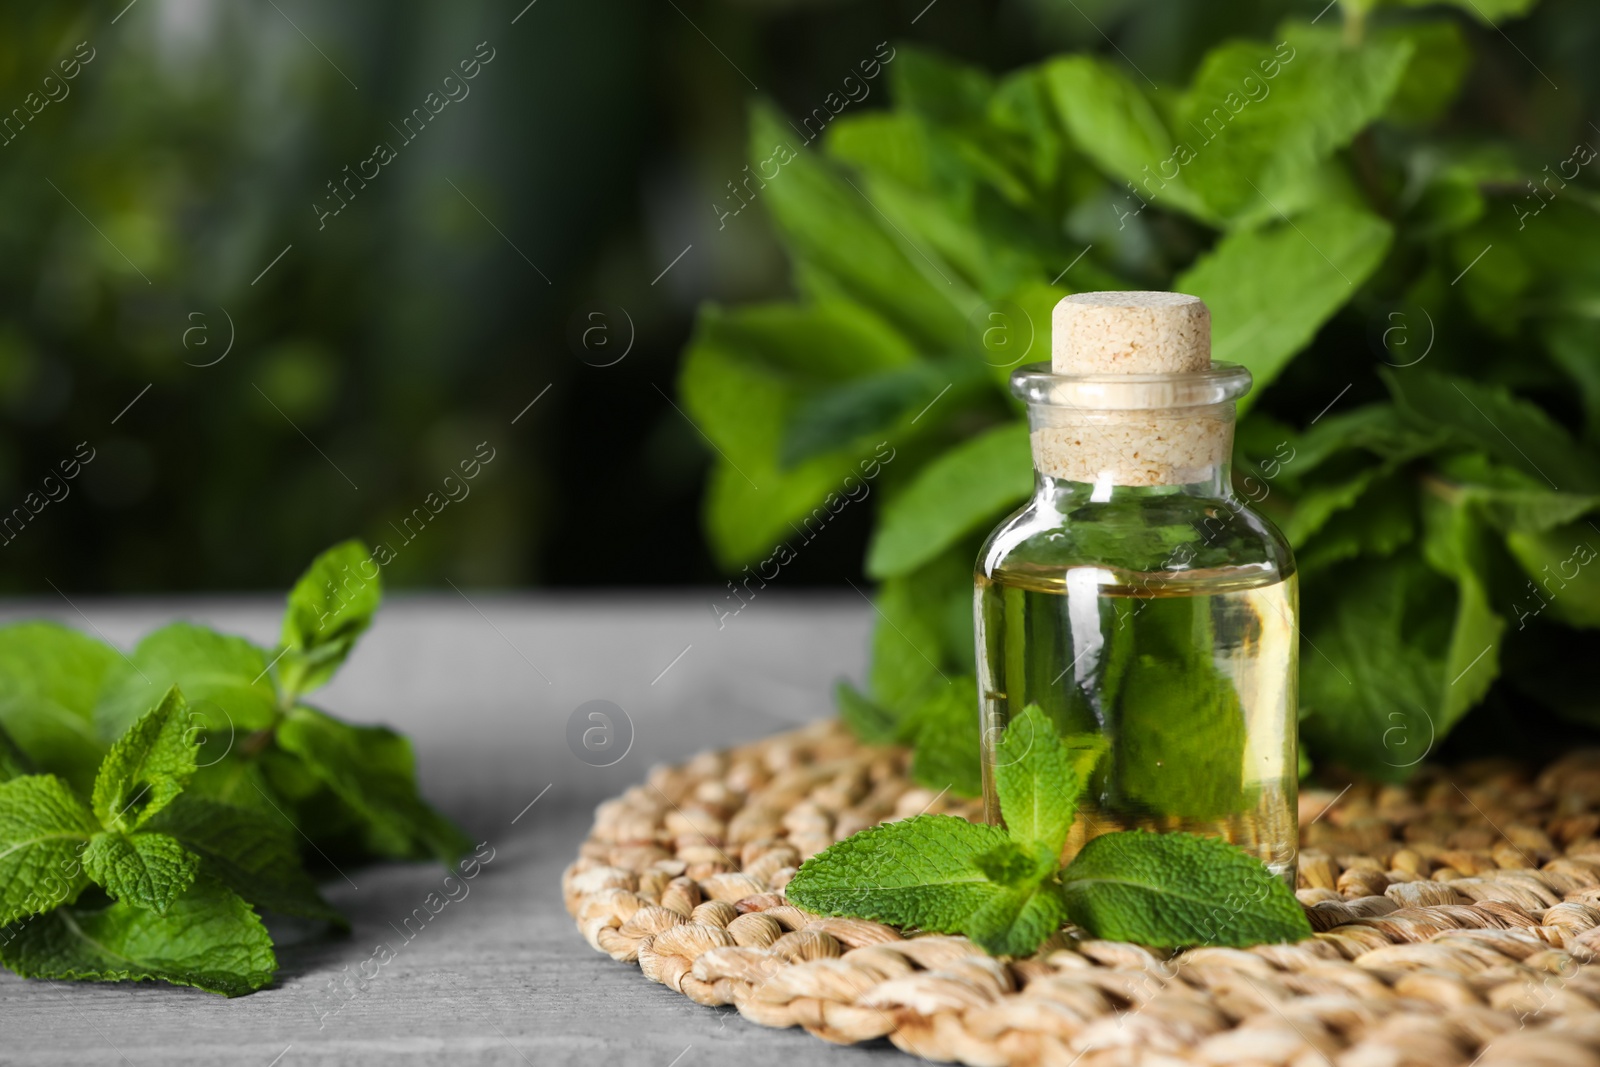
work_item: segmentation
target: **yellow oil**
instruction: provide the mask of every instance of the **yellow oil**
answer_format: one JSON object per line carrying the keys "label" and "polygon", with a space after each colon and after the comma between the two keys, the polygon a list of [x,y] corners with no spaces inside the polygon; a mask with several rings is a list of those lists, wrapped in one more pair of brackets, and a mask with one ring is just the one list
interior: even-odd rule
{"label": "yellow oil", "polygon": [[989,820],[1001,818],[992,775],[995,743],[1014,714],[1035,703],[1048,713],[1062,736],[1093,732],[1108,742],[1083,796],[1062,858],[1067,859],[1096,834],[1122,830],[1186,831],[1217,836],[1246,850],[1293,884],[1297,842],[1296,658],[1297,579],[1257,567],[1149,575],[1097,567],[1007,569],[977,576],[978,669],[982,701],[984,793]]}

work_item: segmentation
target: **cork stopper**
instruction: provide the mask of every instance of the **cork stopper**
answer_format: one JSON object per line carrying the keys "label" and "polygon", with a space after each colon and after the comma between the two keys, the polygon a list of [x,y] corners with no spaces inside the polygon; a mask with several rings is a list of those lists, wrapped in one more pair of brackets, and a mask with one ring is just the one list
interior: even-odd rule
{"label": "cork stopper", "polygon": [[[1060,300],[1053,311],[1052,368],[1056,375],[1091,379],[1072,392],[1079,399],[1030,407],[1034,460],[1040,471],[1058,479],[1102,485],[1146,486],[1193,483],[1208,479],[1231,453],[1233,430],[1232,401],[1196,403],[1176,399],[1187,391],[1175,383],[1193,381],[1173,376],[1204,375],[1212,370],[1209,309],[1198,297],[1178,293],[1131,291],[1075,294]],[[1125,386],[1114,381],[1121,375],[1168,377],[1147,383],[1134,376]],[[1240,391],[1249,386],[1246,374]]]}
{"label": "cork stopper", "polygon": [[1211,366],[1210,313],[1203,301],[1191,295],[1156,291],[1087,292],[1066,297],[1057,303],[1052,314],[1052,362],[1055,373],[1064,375],[1188,373],[1207,369]]}

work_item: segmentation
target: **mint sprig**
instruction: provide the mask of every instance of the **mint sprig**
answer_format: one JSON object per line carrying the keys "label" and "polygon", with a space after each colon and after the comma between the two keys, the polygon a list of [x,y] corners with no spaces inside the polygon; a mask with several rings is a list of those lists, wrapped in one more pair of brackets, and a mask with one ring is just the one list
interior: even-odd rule
{"label": "mint sprig", "polygon": [[129,655],[59,625],[32,622],[0,629],[0,962],[19,975],[90,980],[160,980],[233,996],[269,983],[276,966],[270,937],[255,909],[324,921],[346,931],[349,923],[322,898],[300,852],[300,841],[312,842],[314,859],[337,864],[375,856],[453,862],[471,846],[458,829],[424,802],[417,792],[413,752],[406,738],[383,727],[350,725],[302,703],[304,693],[327,682],[369,624],[381,597],[375,566],[360,542],[346,542],[316,559],[290,595],[281,645],[274,655],[242,638],[179,622],[150,633]]}
{"label": "mint sprig", "polygon": [[996,747],[995,780],[1006,828],[975,824],[947,815],[925,815],[860,831],[806,861],[785,889],[791,902],[820,914],[856,916],[941,933],[964,933],[991,955],[1024,956],[1033,952],[1068,919],[1093,935],[1165,948],[1295,941],[1311,935],[1310,925],[1290,889],[1254,857],[1220,840],[1183,833],[1116,832],[1094,837],[1064,869],[1058,860],[1075,817],[1077,800],[1104,745],[1083,738],[1060,738],[1046,713],[1031,704],[1003,732]]}

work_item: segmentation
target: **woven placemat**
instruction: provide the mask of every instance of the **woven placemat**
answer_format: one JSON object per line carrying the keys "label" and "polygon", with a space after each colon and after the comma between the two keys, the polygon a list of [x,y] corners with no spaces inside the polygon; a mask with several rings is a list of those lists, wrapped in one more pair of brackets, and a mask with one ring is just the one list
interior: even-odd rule
{"label": "woven placemat", "polygon": [[1301,944],[1166,953],[1064,930],[1026,961],[992,960],[963,937],[911,935],[875,922],[818,917],[786,903],[782,890],[802,860],[864,827],[930,810],[978,818],[977,806],[914,785],[904,750],[861,746],[837,723],[829,722],[651,772],[649,782],[599,806],[592,832],[562,880],[566,904],[591,946],[704,1005],[734,1005],[748,1020],[774,1027],[800,1026],[831,1042],[850,1043],[886,1037],[907,1053],[982,1067],[1043,1064],[1280,1064],[1361,1067],[1521,1064],[1600,1067],[1600,752],[1575,753],[1535,773],[1507,763],[1425,770],[1404,787],[1357,783],[1341,794],[1313,791],[1302,798],[1299,897],[1317,934]]}

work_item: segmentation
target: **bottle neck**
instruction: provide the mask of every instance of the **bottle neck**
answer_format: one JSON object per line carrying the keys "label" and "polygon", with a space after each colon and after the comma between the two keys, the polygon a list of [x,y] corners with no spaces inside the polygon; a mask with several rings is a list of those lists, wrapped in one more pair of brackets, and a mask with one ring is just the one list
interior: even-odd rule
{"label": "bottle neck", "polygon": [[1150,501],[1180,495],[1198,499],[1237,503],[1231,480],[1231,462],[1225,460],[1207,466],[1202,472],[1189,472],[1193,480],[1173,483],[1132,485],[1119,483],[1114,472],[1106,472],[1095,482],[1074,481],[1053,476],[1035,465],[1035,499],[1041,503],[1052,502],[1058,506],[1080,507],[1087,504]]}
{"label": "bottle neck", "polygon": [[1217,404],[1184,407],[1100,408],[1037,402],[1029,404],[1030,443],[1035,469],[1041,478],[1091,486],[1090,501],[1115,499],[1125,489],[1175,489],[1199,496],[1216,496],[1229,490],[1228,466],[1232,451],[1235,405],[1229,401]]}

